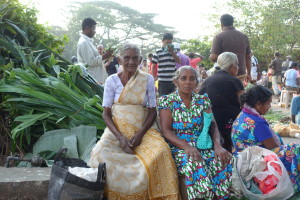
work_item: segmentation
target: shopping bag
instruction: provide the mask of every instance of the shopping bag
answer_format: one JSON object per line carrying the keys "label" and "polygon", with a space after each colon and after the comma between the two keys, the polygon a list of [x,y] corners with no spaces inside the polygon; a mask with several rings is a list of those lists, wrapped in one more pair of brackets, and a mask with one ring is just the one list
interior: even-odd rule
{"label": "shopping bag", "polygon": [[66,158],[63,156],[67,153],[67,149],[62,147],[56,155],[53,166],[52,167],[48,191],[48,200],[94,200],[101,200],[103,197],[105,184],[106,174],[106,168],[105,163],[99,163],[98,170],[96,182],[88,181],[69,172],[68,168],[71,167],[89,168],[86,163],[82,160],[73,158]]}
{"label": "shopping bag", "polygon": [[[232,179],[233,189],[236,194],[241,195],[241,194],[246,197],[250,200],[285,200],[293,196],[294,192],[293,186],[289,176],[283,164],[279,158],[276,162],[282,170],[282,175],[278,176],[279,182],[274,190],[267,194],[255,194],[248,190],[243,181],[241,174],[245,172],[249,169],[250,172],[253,165],[253,163],[249,163],[249,161],[254,160],[258,157],[262,156],[273,155],[278,156],[274,152],[267,149],[256,146],[246,148],[246,149],[241,152],[239,152],[237,158],[236,156],[234,162]],[[276,174],[275,172],[271,174]]]}

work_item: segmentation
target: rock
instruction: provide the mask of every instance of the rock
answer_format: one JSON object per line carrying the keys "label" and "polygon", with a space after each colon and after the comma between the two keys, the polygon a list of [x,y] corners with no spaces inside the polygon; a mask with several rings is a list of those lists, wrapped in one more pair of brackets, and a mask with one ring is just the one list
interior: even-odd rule
{"label": "rock", "polygon": [[0,195],[0,200],[41,200],[47,199],[47,194],[49,182],[50,178],[51,168],[15,168],[17,167],[12,168],[8,168],[0,167],[0,191],[1,197]]}

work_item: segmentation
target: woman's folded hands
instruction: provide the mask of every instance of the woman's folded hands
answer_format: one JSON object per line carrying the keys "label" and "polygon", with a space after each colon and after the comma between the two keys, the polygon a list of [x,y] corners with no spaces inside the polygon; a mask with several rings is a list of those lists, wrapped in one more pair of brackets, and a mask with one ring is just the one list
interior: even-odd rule
{"label": "woman's folded hands", "polygon": [[184,149],[185,152],[187,157],[187,160],[189,160],[189,158],[192,158],[193,161],[202,161],[202,157],[198,149],[194,147],[193,147],[190,145],[188,143]]}
{"label": "woman's folded hands", "polygon": [[144,135],[142,132],[137,132],[129,139],[123,135],[121,133],[118,138],[120,145],[124,152],[131,154],[134,154],[134,149],[141,144],[142,139]]}
{"label": "woman's folded hands", "polygon": [[214,148],[215,154],[215,158],[219,158],[221,161],[222,165],[225,165],[229,163],[232,157],[232,154],[230,153],[225,149],[221,146],[215,146]]}
{"label": "woman's folded hands", "polygon": [[117,138],[119,139],[120,145],[124,152],[131,154],[134,154],[133,147],[132,149],[133,145],[132,142],[125,137],[126,136],[121,135]]}
{"label": "woman's folded hands", "polygon": [[135,133],[130,140],[130,141],[132,145],[132,149],[134,149],[141,144],[142,139],[144,135],[143,133],[139,131],[140,132]]}

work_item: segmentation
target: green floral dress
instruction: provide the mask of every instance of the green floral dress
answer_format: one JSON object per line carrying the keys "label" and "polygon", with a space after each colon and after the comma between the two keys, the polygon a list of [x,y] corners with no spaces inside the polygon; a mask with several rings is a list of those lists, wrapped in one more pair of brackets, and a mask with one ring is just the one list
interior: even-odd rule
{"label": "green floral dress", "polygon": [[[219,160],[215,158],[214,151],[213,149],[203,150],[198,149],[203,159],[201,162],[190,159],[188,160],[184,150],[180,149],[174,145],[170,144],[175,162],[179,173],[185,176],[185,181],[189,200],[192,200],[198,198],[213,199],[214,195],[218,199],[227,199],[230,195],[229,189],[231,186],[232,165],[230,164],[223,166]],[[188,109],[181,99],[177,91],[176,92],[160,97],[158,104],[158,109],[167,109],[171,110],[173,119],[172,126],[175,134],[181,139],[187,142],[193,147],[197,148],[196,144],[198,136],[200,135],[203,125],[203,111],[210,108],[210,101],[207,95],[192,94],[191,107]]]}

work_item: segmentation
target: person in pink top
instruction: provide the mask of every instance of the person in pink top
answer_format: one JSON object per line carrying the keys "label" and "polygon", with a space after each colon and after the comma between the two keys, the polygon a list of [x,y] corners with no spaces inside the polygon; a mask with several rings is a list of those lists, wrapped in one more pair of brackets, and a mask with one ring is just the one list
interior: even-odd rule
{"label": "person in pink top", "polygon": [[181,63],[177,63],[175,64],[176,68],[177,69],[183,66],[190,65],[190,62],[189,57],[182,53],[181,54],[180,48],[180,44],[178,43],[172,43],[174,44],[174,48],[178,57],[180,57]]}
{"label": "person in pink top", "polygon": [[198,54],[194,53],[189,53],[190,65],[191,66],[195,69],[197,68],[198,63],[202,61],[203,58],[204,60],[204,57]]}

